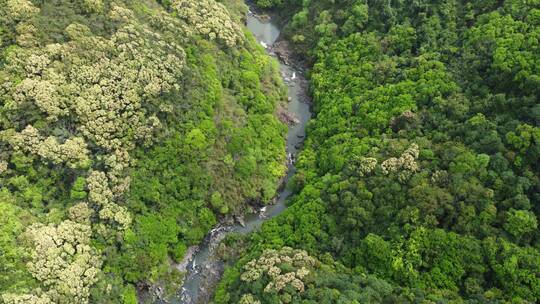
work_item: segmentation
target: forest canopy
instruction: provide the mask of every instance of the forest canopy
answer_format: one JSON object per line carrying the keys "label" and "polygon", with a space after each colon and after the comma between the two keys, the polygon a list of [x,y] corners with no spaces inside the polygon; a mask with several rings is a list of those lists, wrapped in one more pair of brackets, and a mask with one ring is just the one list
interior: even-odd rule
{"label": "forest canopy", "polygon": [[187,247],[198,243],[217,222],[241,214],[250,209],[248,202],[267,203],[274,196],[279,180],[285,172],[285,125],[277,119],[276,110],[285,99],[286,92],[278,73],[277,63],[268,57],[250,34],[244,32],[239,16],[245,14],[245,8],[234,1],[187,1],[57,0],[51,1],[1,0],[0,8],[0,303],[137,303],[135,288],[162,282],[179,284],[182,275],[169,265],[183,258]]}
{"label": "forest canopy", "polygon": [[[538,226],[540,211],[540,104],[540,1],[466,1],[452,0],[434,1],[306,0],[258,0],[256,5],[268,9],[285,22],[285,35],[300,58],[306,58],[309,64],[315,118],[309,124],[305,146],[298,159],[298,171],[289,185],[295,193],[284,213],[264,224],[261,230],[242,242],[231,240],[230,249],[241,243],[240,258],[228,268],[214,298],[216,303],[535,303],[540,301],[540,236]],[[283,274],[296,270],[295,266],[279,257],[269,270],[267,254],[283,248],[303,251],[321,263],[302,278],[302,289],[288,286],[278,290],[268,287]],[[246,281],[246,271],[261,269]],[[291,274],[287,282],[296,282]]]}
{"label": "forest canopy", "polygon": [[[231,234],[217,247],[227,266],[213,297],[213,303],[540,303],[540,0],[253,0],[254,4],[283,24],[282,37],[307,68],[313,113],[289,188],[292,192],[285,211],[248,236]],[[189,248],[200,243],[211,229],[272,201],[287,169],[285,142],[287,127],[278,117],[288,98],[278,65],[242,24],[248,7],[240,0],[0,0],[0,304],[35,304],[137,303],[144,300],[142,291],[159,285],[167,293],[178,292],[184,274],[173,266],[184,259]]]}

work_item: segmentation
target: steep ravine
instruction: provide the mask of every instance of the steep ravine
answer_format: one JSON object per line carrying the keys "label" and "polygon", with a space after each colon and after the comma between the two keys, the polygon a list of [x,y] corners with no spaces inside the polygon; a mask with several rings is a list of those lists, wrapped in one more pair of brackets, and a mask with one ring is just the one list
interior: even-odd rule
{"label": "steep ravine", "polygon": [[[220,278],[223,271],[223,263],[215,257],[215,251],[220,241],[230,232],[248,233],[257,229],[263,222],[280,214],[286,208],[285,203],[286,198],[292,193],[284,187],[278,194],[273,205],[263,208],[259,213],[247,215],[243,221],[242,225],[220,226],[211,231],[199,246],[191,249],[185,262],[176,266],[186,273],[183,286],[171,303],[193,304],[198,303],[208,303],[213,293],[214,288]],[[286,145],[289,164],[289,169],[284,181],[284,185],[295,172],[294,161],[303,143],[306,125],[311,116],[309,104],[307,97],[307,82],[302,72],[289,64],[287,47],[286,43],[280,43],[276,49],[274,45],[280,34],[280,29],[269,19],[260,18],[250,11],[246,17],[246,25],[263,47],[267,50],[268,54],[277,58],[280,62],[280,68],[284,81],[288,87],[289,102],[287,109],[295,118],[295,122],[289,126]]]}

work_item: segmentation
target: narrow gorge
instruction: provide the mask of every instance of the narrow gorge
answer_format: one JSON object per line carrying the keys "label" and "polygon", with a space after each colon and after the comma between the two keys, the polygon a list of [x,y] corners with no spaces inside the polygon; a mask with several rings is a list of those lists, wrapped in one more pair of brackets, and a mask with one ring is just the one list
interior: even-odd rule
{"label": "narrow gorge", "polygon": [[307,93],[307,82],[303,71],[289,63],[290,59],[281,53],[288,53],[287,50],[275,50],[274,45],[280,37],[280,28],[267,16],[261,17],[250,9],[246,16],[246,26],[269,55],[280,61],[280,69],[283,80],[288,88],[288,105],[286,110],[291,119],[287,136],[286,146],[288,171],[282,183],[281,189],[271,205],[263,207],[259,212],[248,214],[235,225],[220,225],[212,230],[205,238],[203,242],[198,246],[191,247],[184,261],[179,266],[181,271],[186,271],[184,282],[177,298],[170,302],[190,304],[208,303],[212,297],[215,286],[219,280],[223,270],[223,263],[216,256],[217,245],[229,233],[236,233],[247,234],[257,229],[266,221],[280,214],[286,207],[285,202],[291,193],[286,187],[287,182],[294,174],[296,170],[294,164],[296,158],[302,147],[305,136],[306,126],[311,116],[309,100]]}

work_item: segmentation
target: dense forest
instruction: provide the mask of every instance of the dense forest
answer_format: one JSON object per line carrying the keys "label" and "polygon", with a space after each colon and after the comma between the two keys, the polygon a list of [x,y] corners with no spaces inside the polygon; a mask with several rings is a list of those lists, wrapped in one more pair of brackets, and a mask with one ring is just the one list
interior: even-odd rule
{"label": "dense forest", "polygon": [[[283,23],[283,37],[308,69],[314,118],[310,121],[304,146],[296,162],[297,171],[287,186],[293,191],[286,210],[250,235],[230,234],[219,246],[220,257],[228,264],[214,295],[213,303],[271,304],[292,303],[540,303],[540,0],[253,0],[253,4]],[[287,92],[277,64],[243,25],[247,7],[239,0],[0,0],[0,304],[38,304],[137,303],[148,286],[164,286],[168,294],[178,292],[184,274],[171,265],[184,259],[188,247],[199,244],[212,228],[273,200],[286,169],[286,124],[278,119],[286,108]]]}
{"label": "dense forest", "polygon": [[475,1],[438,0],[257,0],[258,6],[268,9],[285,23],[285,33],[300,58],[308,59],[315,117],[310,123],[305,147],[298,160],[298,171],[289,185],[295,192],[286,211],[278,217],[265,223],[260,231],[247,238],[232,236],[222,246],[223,256],[231,262],[215,295],[215,303],[538,303],[540,299],[540,235],[538,227],[540,212],[540,0]]}
{"label": "dense forest", "polygon": [[277,65],[241,26],[245,8],[242,2],[205,0],[141,1],[103,0],[0,0],[0,302],[8,304],[37,303],[137,303],[136,287],[159,282],[180,283],[182,274],[170,267],[171,262],[181,260],[187,247],[198,243],[216,223],[249,210],[249,202],[266,203],[274,196],[280,179],[285,172],[285,135],[287,128],[276,116],[286,99],[286,90],[279,75]]}

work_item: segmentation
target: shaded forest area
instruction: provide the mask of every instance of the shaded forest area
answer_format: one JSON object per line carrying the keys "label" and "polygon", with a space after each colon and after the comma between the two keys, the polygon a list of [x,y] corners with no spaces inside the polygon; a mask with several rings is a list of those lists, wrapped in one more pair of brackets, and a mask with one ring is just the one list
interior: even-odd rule
{"label": "shaded forest area", "polygon": [[480,1],[441,0],[257,0],[258,5],[271,11],[286,22],[285,33],[299,55],[308,59],[312,66],[310,74],[315,116],[309,126],[305,148],[298,160],[298,172],[289,186],[296,191],[287,210],[278,217],[264,224],[261,231],[247,238],[232,236],[222,246],[223,256],[234,264],[227,270],[215,296],[215,303],[537,303],[540,299],[540,234],[537,226],[540,213],[540,103],[540,2],[536,0]]}

